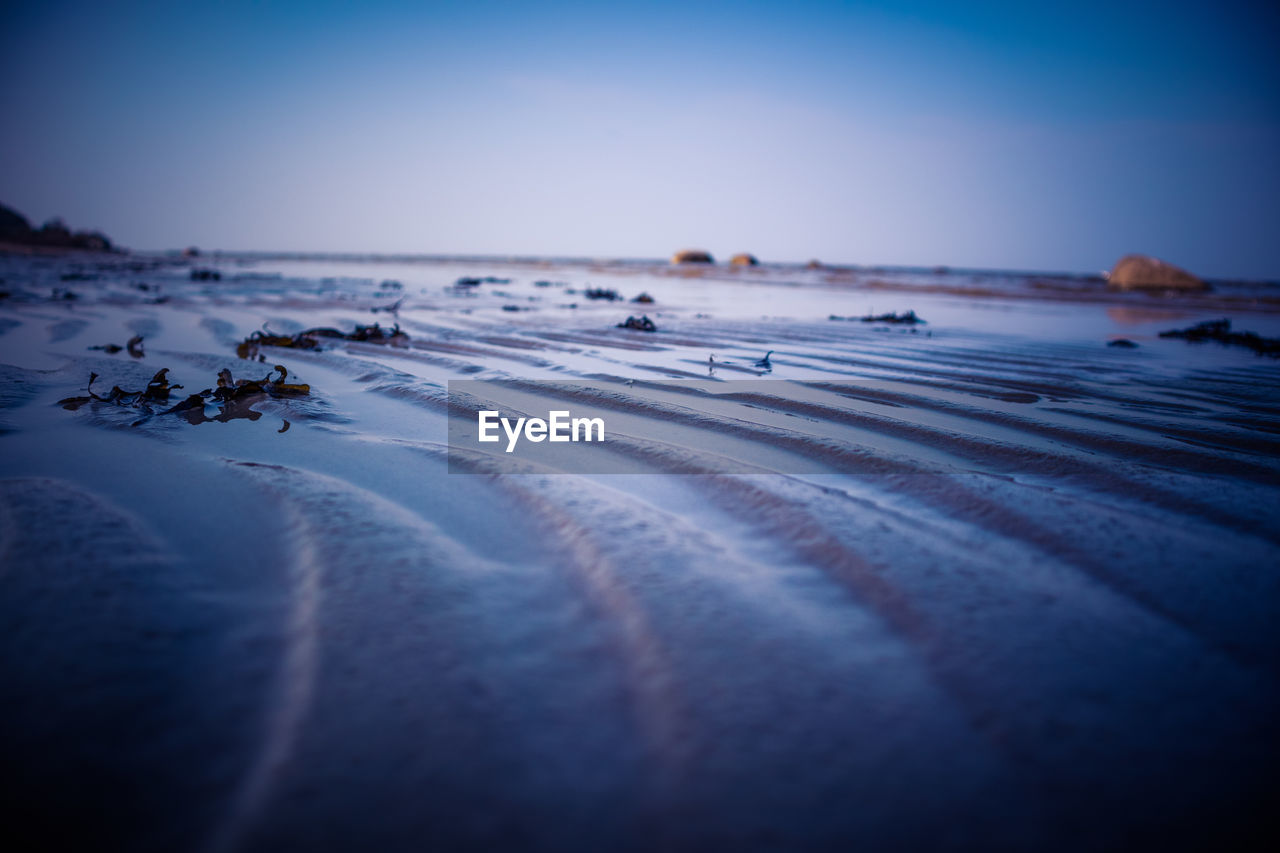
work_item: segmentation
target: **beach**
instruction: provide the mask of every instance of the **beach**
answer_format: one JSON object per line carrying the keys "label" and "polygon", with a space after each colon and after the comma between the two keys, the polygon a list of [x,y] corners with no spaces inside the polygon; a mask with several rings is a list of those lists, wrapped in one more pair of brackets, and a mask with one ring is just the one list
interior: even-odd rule
{"label": "beach", "polygon": [[[9,637],[0,684],[8,808],[46,841],[96,839],[101,850],[380,849],[1113,849],[1151,842],[1175,849],[1257,826],[1274,791],[1280,694],[1280,361],[1243,348],[1159,336],[1219,318],[1269,339],[1280,334],[1280,287],[1227,281],[1197,293],[1112,292],[1097,276],[769,265],[743,269],[649,261],[351,256],[0,254],[0,564],[0,621]],[[449,386],[464,379],[497,409],[525,414],[598,405],[616,467],[580,471],[574,445],[538,462],[450,447],[450,423],[475,424]],[[654,331],[618,327],[647,316]]]}

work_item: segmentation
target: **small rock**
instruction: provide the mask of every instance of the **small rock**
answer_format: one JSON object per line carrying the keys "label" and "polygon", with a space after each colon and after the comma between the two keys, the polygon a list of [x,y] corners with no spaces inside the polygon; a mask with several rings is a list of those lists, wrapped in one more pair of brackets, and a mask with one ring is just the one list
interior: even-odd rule
{"label": "small rock", "polygon": [[672,258],[672,264],[714,264],[714,260],[711,254],[703,250],[691,249],[676,251]]}

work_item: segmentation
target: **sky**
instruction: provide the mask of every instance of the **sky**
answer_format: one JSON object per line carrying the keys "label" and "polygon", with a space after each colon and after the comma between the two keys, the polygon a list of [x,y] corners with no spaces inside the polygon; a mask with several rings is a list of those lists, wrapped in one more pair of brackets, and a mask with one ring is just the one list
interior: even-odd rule
{"label": "sky", "polygon": [[533,255],[648,258],[695,246],[722,256],[747,250],[763,260],[1096,272],[1130,251],[1157,255],[1207,277],[1280,279],[1280,11],[1276,3],[970,2],[505,3],[366,3],[48,3],[0,5],[0,201],[38,222],[59,215],[74,227],[98,228],[130,248]]}

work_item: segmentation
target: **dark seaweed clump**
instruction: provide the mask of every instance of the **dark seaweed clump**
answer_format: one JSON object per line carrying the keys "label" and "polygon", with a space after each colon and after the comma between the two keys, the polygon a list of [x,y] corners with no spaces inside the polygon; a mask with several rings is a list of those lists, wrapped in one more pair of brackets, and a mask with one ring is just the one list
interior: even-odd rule
{"label": "dark seaweed clump", "polygon": [[626,321],[617,324],[617,328],[629,329],[647,332],[657,332],[657,327],[647,315],[640,318],[629,316]]}
{"label": "dark seaweed clump", "polygon": [[464,288],[476,287],[483,283],[500,284],[505,284],[510,283],[510,278],[501,278],[493,276],[486,276],[484,277],[462,277],[456,280],[455,287]]}
{"label": "dark seaweed clump", "polygon": [[616,301],[622,298],[616,290],[607,288],[587,288],[583,291],[583,295],[589,300],[593,300]]}
{"label": "dark seaweed clump", "polygon": [[928,324],[912,310],[900,314],[896,314],[891,312],[878,315],[867,315],[860,317],[850,317],[838,315],[829,315],[829,320],[836,321],[858,321],[866,323],[875,323],[914,326]]}
{"label": "dark seaweed clump", "polygon": [[891,312],[879,315],[867,315],[860,318],[860,321],[866,323],[883,323],[899,325],[912,325],[925,324],[924,320],[918,317],[913,309],[901,314],[895,314]]}
{"label": "dark seaweed clump", "polygon": [[345,333],[333,328],[313,328],[291,335],[278,335],[265,331],[256,331],[237,346],[237,354],[240,358],[251,359],[255,357],[264,360],[258,350],[266,346],[307,350],[320,350],[322,340],[340,340],[404,346],[409,342],[409,336],[401,331],[398,324],[388,330],[376,323],[371,326],[357,325],[352,333]]}
{"label": "dark seaweed clump", "polygon": [[132,358],[141,358],[146,355],[142,347],[143,337],[140,335],[135,335],[126,343],[125,347],[112,343],[89,347],[90,350],[94,350],[103,351],[109,354],[114,354],[126,349]]}
{"label": "dark seaweed clump", "polygon": [[[250,408],[253,404],[268,398],[297,397],[310,395],[310,385],[287,382],[288,372],[284,366],[276,365],[270,374],[260,380],[235,380],[228,368],[219,372],[216,388],[206,389],[158,412],[154,408],[156,404],[168,404],[172,393],[184,387],[167,380],[168,367],[159,370],[145,388],[139,391],[126,391],[115,385],[107,395],[98,395],[92,388],[99,375],[91,372],[86,395],[66,398],[58,402],[66,410],[75,411],[88,404],[104,404],[137,409],[148,415],[178,415],[193,425],[212,421],[225,422],[236,419],[258,420],[262,414]],[[206,414],[206,403],[217,407],[217,413],[212,416]]]}
{"label": "dark seaweed clump", "polygon": [[401,306],[404,301],[404,297],[386,306],[375,306],[370,309],[371,313],[376,313],[383,312],[392,314],[393,316],[397,316]]}
{"label": "dark seaweed clump", "polygon": [[1165,331],[1158,334],[1162,338],[1172,338],[1183,339],[1191,343],[1214,342],[1227,346],[1236,346],[1249,349],[1258,354],[1274,357],[1280,357],[1280,338],[1265,338],[1253,332],[1232,332],[1230,319],[1221,319],[1199,323],[1186,329]]}

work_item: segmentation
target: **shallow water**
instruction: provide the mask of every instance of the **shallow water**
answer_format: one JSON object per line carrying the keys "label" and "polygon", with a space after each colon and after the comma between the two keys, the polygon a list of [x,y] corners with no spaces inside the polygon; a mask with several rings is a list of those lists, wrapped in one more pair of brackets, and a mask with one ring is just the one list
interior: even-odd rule
{"label": "shallow water", "polygon": [[[187,265],[162,259],[83,260],[0,257],[0,443],[1,623],[10,639],[2,682],[9,797],[28,828],[139,849],[412,848],[686,849],[811,847],[1076,849],[1158,841],[1174,847],[1250,826],[1272,789],[1280,692],[1280,360],[1157,337],[1159,331],[1223,316],[1262,335],[1280,334],[1280,305],[1268,287],[1226,283],[1200,297],[1109,294],[1089,280],[919,271],[679,270],[638,262],[217,258],[221,281],[191,281]],[[509,379],[502,405],[528,409],[554,400],[533,379],[611,387],[611,448],[632,474],[559,474],[554,464],[515,475],[499,455],[470,457],[471,475],[448,473],[449,380]],[[219,369],[259,379],[276,363],[313,388],[310,397],[255,402],[250,417],[204,423],[102,403],[63,409],[96,371],[95,391],[141,388],[163,366],[184,395],[213,386]],[[236,358],[236,344],[264,326],[276,334],[378,322],[407,332],[407,347],[328,340],[320,351],[264,349],[265,364]],[[830,319],[910,310],[929,322],[912,328]],[[586,300],[587,285],[655,297],[651,305]],[[657,379],[725,379],[726,393],[678,392]],[[90,349],[143,335],[143,358]],[[643,312],[659,326],[652,335],[614,327]],[[456,278],[491,275],[511,280],[458,290]],[[717,475],[729,458],[749,473]]]}

